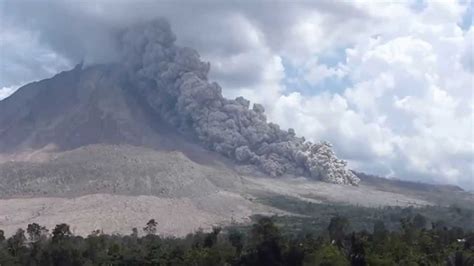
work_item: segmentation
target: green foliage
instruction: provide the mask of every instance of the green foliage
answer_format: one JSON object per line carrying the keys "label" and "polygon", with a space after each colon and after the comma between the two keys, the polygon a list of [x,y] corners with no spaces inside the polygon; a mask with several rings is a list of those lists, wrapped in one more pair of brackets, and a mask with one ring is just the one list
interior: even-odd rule
{"label": "green foliage", "polygon": [[[333,217],[337,216],[350,218],[350,229],[356,231],[372,231],[375,222],[379,221],[383,222],[386,229],[390,231],[396,231],[401,229],[400,219],[409,218],[411,222],[415,222],[415,216],[420,215],[416,219],[416,223],[420,222],[419,226],[423,226],[423,220],[427,221],[425,225],[426,229],[432,228],[432,223],[439,223],[443,226],[452,227],[458,227],[470,230],[474,230],[474,209],[462,208],[458,206],[445,207],[441,206],[424,206],[415,208],[411,207],[390,207],[372,208],[359,206],[336,204],[322,204],[307,202],[293,197],[285,196],[274,196],[260,199],[263,204],[275,207],[282,210],[301,215],[302,216],[282,216],[276,217],[275,222],[279,225],[285,228],[284,234],[297,234],[310,232],[316,234],[320,234],[325,233],[328,225]],[[260,218],[256,216],[256,220]]]}
{"label": "green foliage", "polygon": [[338,216],[331,218],[330,223],[328,227],[328,231],[329,233],[330,239],[338,243],[340,243],[343,239],[347,232],[349,226],[349,222],[347,218],[339,216]]}
{"label": "green foliage", "polygon": [[52,241],[53,243],[57,243],[61,242],[72,236],[69,225],[62,223],[63,224],[59,224],[53,229],[52,234]]}
{"label": "green foliage", "polygon": [[342,266],[349,265],[349,261],[345,257],[341,251],[334,245],[326,244],[320,249],[310,254],[305,261],[305,265],[338,266]]}
{"label": "green foliage", "polygon": [[339,215],[332,217],[326,226],[326,231],[316,235],[310,233],[296,235],[287,233],[287,227],[280,226],[275,222],[279,217],[263,217],[249,228],[214,228],[209,232],[198,231],[183,238],[164,238],[155,233],[156,223],[150,220],[144,230],[145,235],[140,237],[136,229],[128,236],[108,235],[95,231],[85,238],[72,235],[67,224],[58,224],[48,236],[46,228],[36,224],[29,224],[26,231],[20,229],[7,239],[0,237],[0,265],[228,265],[388,265],[473,265],[474,257],[474,233],[468,230],[436,223],[430,229],[428,219],[411,211],[404,211],[404,218],[399,221],[399,230],[388,230],[382,220],[377,220],[372,224],[373,232],[366,231],[350,232],[351,220]]}

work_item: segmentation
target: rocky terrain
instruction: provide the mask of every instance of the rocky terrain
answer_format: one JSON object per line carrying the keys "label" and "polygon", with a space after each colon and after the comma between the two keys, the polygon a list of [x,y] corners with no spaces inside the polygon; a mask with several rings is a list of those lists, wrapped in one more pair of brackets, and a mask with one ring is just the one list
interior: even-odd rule
{"label": "rocky terrain", "polygon": [[52,228],[57,224],[63,222],[70,224],[74,234],[87,235],[96,230],[100,230],[106,233],[114,233],[127,234],[131,233],[134,227],[141,229],[145,222],[154,218],[158,223],[157,231],[162,235],[175,236],[182,236],[200,229],[209,230],[212,226],[225,225],[233,223],[244,223],[250,221],[250,216],[255,213],[269,213],[272,208],[253,204],[238,194],[227,192],[218,192],[197,198],[168,198],[152,196],[133,196],[102,194],[94,194],[71,198],[45,197],[0,200],[0,227],[8,235],[12,234],[19,228],[33,222]]}
{"label": "rocky terrain", "polygon": [[[304,202],[319,204],[347,204],[370,207],[391,206],[419,206],[439,204],[433,195],[454,197],[453,191],[429,193],[423,190],[405,192],[397,186],[391,186],[391,190],[374,182],[362,182],[357,186],[345,186],[317,181],[303,177],[284,176],[278,177],[251,174],[253,170],[234,164],[225,158],[203,152],[200,158],[187,157],[199,150],[197,145],[192,153],[188,150],[158,150],[128,145],[110,145],[100,144],[82,147],[65,152],[42,151],[29,156],[25,154],[4,160],[0,165],[0,227],[9,235],[18,228],[34,222],[51,227],[60,222],[66,222],[72,225],[75,233],[85,235],[96,229],[109,233],[129,234],[134,227],[142,228],[144,222],[152,218],[157,220],[159,234],[181,236],[199,229],[210,230],[212,226],[249,222],[252,215],[259,214],[284,215],[297,215],[262,203],[259,199],[281,196],[294,198]],[[457,191],[463,195],[471,194]]]}
{"label": "rocky terrain", "polygon": [[201,157],[200,163],[191,160],[181,151],[155,151],[151,149],[126,145],[105,145],[101,144],[82,147],[69,151],[42,155],[50,158],[42,162],[20,161],[5,162],[0,169],[1,182],[0,192],[3,197],[11,197],[16,195],[31,196],[77,196],[95,193],[111,193],[129,195],[151,195],[163,197],[200,196],[219,191],[223,188],[238,188],[241,184],[238,176],[216,161],[207,165],[202,163],[205,156]]}

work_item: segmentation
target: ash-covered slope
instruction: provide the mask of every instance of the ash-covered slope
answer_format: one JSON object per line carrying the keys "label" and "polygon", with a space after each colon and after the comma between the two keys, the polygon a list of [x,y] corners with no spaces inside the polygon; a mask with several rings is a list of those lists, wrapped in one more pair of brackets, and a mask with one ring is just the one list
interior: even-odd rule
{"label": "ash-covered slope", "polygon": [[29,84],[21,88],[10,97],[0,102],[0,153],[10,153],[27,149],[37,150],[53,143],[60,150],[68,150],[90,144],[103,143],[111,144],[126,143],[137,145],[156,147],[160,145],[168,145],[174,135],[175,131],[155,114],[149,111],[140,101],[139,95],[127,84],[126,73],[119,65],[108,65],[94,66],[83,70],[80,64],[75,69],[58,74],[52,78]]}
{"label": "ash-covered slope", "polygon": [[161,151],[128,145],[100,145],[90,145],[67,151],[54,153],[52,157],[45,161],[40,162],[22,161],[14,161],[0,164],[0,197],[6,197],[25,196],[29,197],[46,196],[55,196],[64,197],[79,196],[96,193],[101,193],[127,195],[150,195],[168,198],[183,197],[194,198],[212,194],[224,189],[238,190],[240,178],[230,169],[218,164],[206,164],[190,160],[188,156],[179,151]]}
{"label": "ash-covered slope", "polygon": [[209,149],[244,164],[255,165],[272,176],[287,174],[302,175],[329,182],[345,184],[356,184],[360,181],[346,166],[345,162],[336,158],[329,143],[323,142],[314,144],[296,136],[294,130],[282,131],[278,125],[267,122],[262,105],[255,104],[250,108],[249,101],[241,97],[231,100],[223,98],[220,86],[207,80],[210,64],[201,61],[198,53],[192,49],[175,45],[175,37],[166,21],[158,20],[151,23],[138,25],[121,33],[118,39],[122,57],[115,65],[94,66],[84,69],[79,66],[71,71],[62,73],[51,79],[27,85],[5,100],[0,102],[0,153],[10,152],[28,148],[37,149],[53,143],[62,151],[96,143],[124,143],[141,146],[158,147],[174,142],[179,143],[175,130],[196,140]]}

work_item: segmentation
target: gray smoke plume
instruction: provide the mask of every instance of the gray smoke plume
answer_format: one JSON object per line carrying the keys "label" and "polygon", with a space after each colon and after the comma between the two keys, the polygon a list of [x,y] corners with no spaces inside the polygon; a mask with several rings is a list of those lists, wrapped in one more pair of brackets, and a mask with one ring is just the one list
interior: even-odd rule
{"label": "gray smoke plume", "polygon": [[316,179],[334,183],[358,185],[359,179],[346,168],[346,162],[337,158],[328,142],[312,143],[301,137],[296,137],[293,128],[287,131],[281,130],[277,124],[267,122],[263,105],[255,104],[250,108],[250,102],[242,97],[231,100],[223,97],[221,88],[217,83],[208,81],[209,63],[202,62],[198,53],[193,49],[177,46],[175,42],[176,38],[167,22],[162,19],[149,23],[136,25],[122,33],[119,38],[122,57],[121,61],[125,64],[141,94],[145,95],[149,105],[167,121],[181,130],[193,133],[205,145],[210,149],[244,164],[252,164],[259,167],[265,172],[273,176],[288,174],[309,176]]}

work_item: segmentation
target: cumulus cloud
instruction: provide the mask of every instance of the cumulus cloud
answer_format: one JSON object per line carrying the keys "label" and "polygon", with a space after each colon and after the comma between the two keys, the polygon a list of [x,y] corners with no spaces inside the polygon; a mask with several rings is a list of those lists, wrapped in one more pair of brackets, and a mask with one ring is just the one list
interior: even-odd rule
{"label": "cumulus cloud", "polygon": [[[388,3],[321,1],[292,3],[276,1],[271,3],[188,1],[185,5],[168,2],[141,1],[82,1],[68,2],[56,0],[46,1],[7,1],[0,8],[3,28],[13,33],[9,39],[21,38],[24,47],[20,51],[29,59],[22,62],[12,53],[17,47],[17,41],[1,41],[3,55],[13,54],[0,62],[9,65],[17,59],[16,68],[1,67],[0,87],[10,86],[33,79],[48,77],[50,72],[41,68],[47,66],[53,71],[67,68],[81,60],[92,63],[113,60],[118,54],[111,39],[118,30],[136,22],[163,16],[169,19],[178,38],[176,43],[198,49],[205,61],[211,61],[210,78],[222,84],[224,95],[234,97],[243,95],[253,102],[261,102],[266,108],[269,120],[281,124],[283,128],[294,128],[301,134],[312,140],[326,139],[333,143],[337,154],[348,160],[350,167],[380,174],[415,180],[457,184],[473,189],[473,70],[473,30],[464,18],[470,17],[468,3],[454,1],[427,2],[423,5],[414,5],[414,1],[403,1]],[[337,62],[326,62],[325,56],[339,53]],[[293,83],[303,86],[303,91],[292,88]],[[339,81],[337,91],[329,81]],[[296,70],[297,75],[290,75],[290,70]]]}
{"label": "cumulus cloud", "polygon": [[[465,32],[457,25],[463,13],[463,8],[455,3],[447,6],[436,3],[416,12],[404,4],[384,5],[385,14],[380,8],[364,5],[373,15],[374,19],[383,19],[384,23],[367,32],[367,39],[363,42],[355,42],[353,46],[347,48],[345,61],[331,70],[323,65],[312,67],[313,71],[319,71],[321,79],[329,74],[346,73],[351,85],[342,93],[326,93],[304,97],[298,92],[282,96],[271,118],[280,119],[285,126],[293,126],[297,129],[302,128],[305,135],[329,140],[336,143],[336,150],[356,168],[382,174],[432,182],[460,184],[468,188],[473,189],[474,150],[473,137],[473,76],[469,66],[472,61],[472,27]],[[289,116],[287,110],[293,110]]]}

